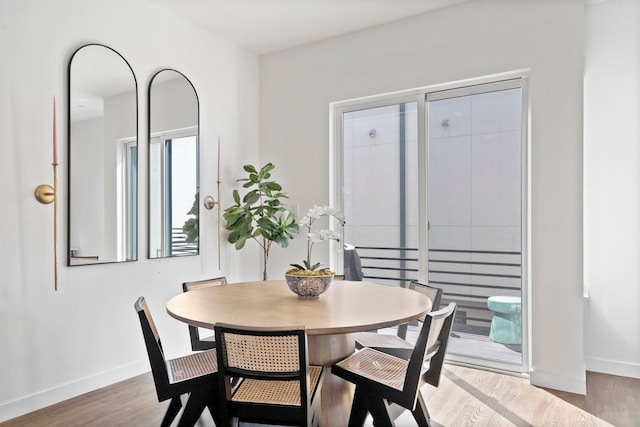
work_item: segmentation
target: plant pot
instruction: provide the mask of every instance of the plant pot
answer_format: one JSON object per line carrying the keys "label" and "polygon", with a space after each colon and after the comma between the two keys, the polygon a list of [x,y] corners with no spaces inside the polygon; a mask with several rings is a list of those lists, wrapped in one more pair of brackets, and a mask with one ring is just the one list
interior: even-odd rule
{"label": "plant pot", "polygon": [[313,299],[317,298],[329,288],[333,280],[334,274],[326,275],[319,275],[315,276],[309,275],[295,275],[285,274],[285,278],[289,289],[303,299]]}

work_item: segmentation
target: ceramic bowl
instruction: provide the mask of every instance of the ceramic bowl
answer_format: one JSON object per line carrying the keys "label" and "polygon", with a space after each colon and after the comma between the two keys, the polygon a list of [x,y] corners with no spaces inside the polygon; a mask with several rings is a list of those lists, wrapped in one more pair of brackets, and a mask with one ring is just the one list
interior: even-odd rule
{"label": "ceramic bowl", "polygon": [[285,274],[285,278],[289,289],[300,297],[300,298],[309,299],[317,298],[329,288],[333,280],[333,275],[315,276],[301,276]]}

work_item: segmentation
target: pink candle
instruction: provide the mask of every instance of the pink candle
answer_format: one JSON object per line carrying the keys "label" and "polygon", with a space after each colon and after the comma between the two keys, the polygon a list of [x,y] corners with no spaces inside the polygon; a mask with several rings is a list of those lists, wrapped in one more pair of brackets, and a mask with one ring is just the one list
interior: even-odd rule
{"label": "pink candle", "polygon": [[55,95],[53,98],[53,164],[58,164],[57,153],[57,139],[56,118],[56,108]]}
{"label": "pink candle", "polygon": [[218,136],[218,160],[217,181],[218,183],[222,182],[220,180],[220,136]]}

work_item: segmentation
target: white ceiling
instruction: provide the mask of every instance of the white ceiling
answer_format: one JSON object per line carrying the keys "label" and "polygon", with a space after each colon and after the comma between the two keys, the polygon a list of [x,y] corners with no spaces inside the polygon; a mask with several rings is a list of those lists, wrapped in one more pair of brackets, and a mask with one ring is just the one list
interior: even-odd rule
{"label": "white ceiling", "polygon": [[360,30],[464,2],[470,0],[148,0],[224,38],[259,54],[264,54]]}

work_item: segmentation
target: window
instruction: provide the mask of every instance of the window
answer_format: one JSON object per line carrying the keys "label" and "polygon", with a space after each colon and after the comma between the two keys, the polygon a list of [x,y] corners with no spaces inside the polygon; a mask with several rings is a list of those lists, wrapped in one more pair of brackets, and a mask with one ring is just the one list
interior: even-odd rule
{"label": "window", "polygon": [[150,258],[199,254],[198,238],[190,239],[189,230],[193,226],[197,232],[199,218],[198,203],[199,197],[198,166],[198,139],[195,130],[183,131],[152,136],[150,147],[150,164],[153,165],[150,170],[150,207],[149,221],[150,233]]}

